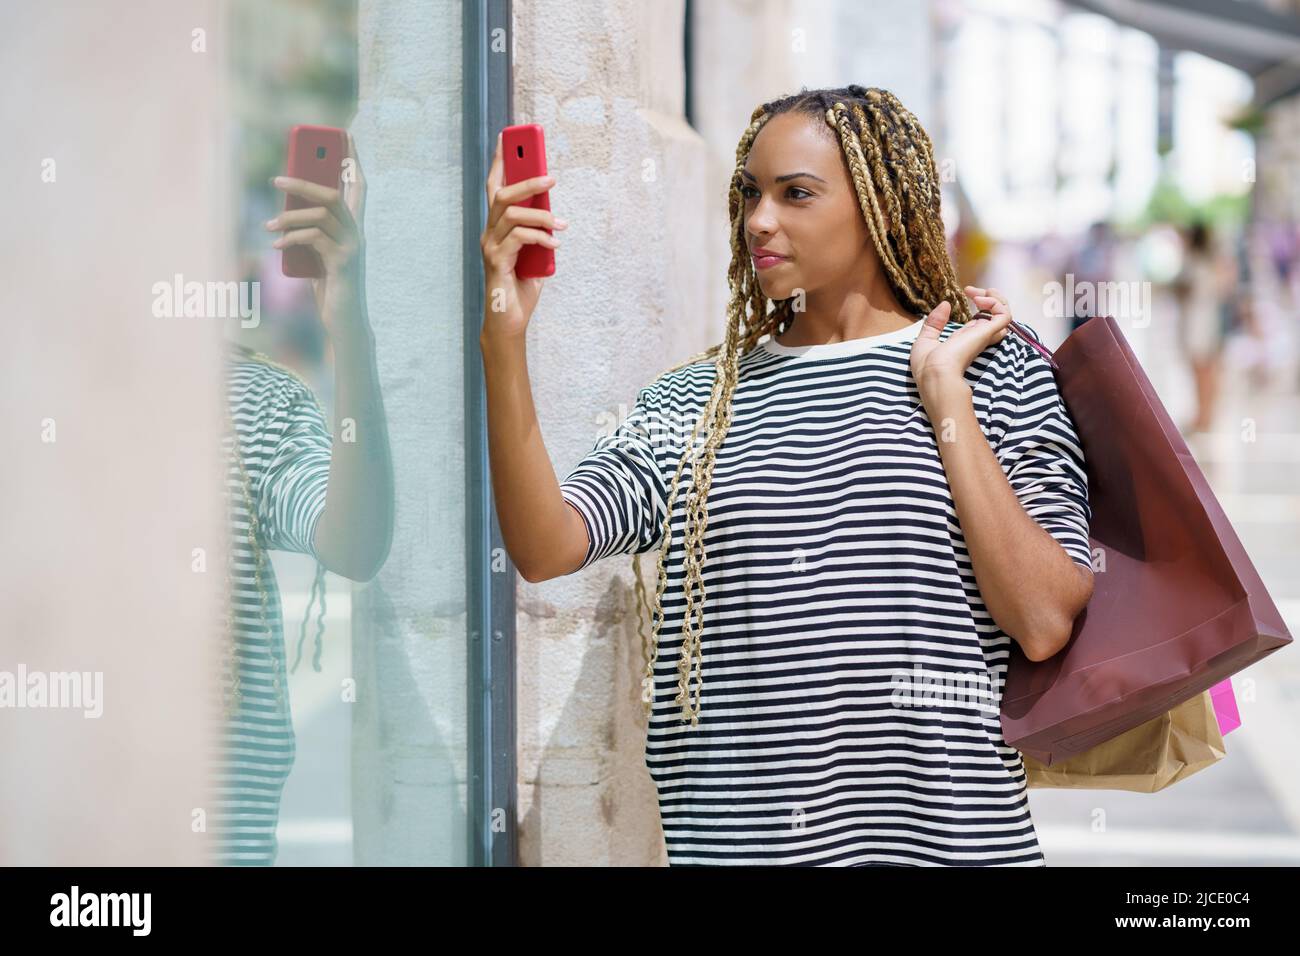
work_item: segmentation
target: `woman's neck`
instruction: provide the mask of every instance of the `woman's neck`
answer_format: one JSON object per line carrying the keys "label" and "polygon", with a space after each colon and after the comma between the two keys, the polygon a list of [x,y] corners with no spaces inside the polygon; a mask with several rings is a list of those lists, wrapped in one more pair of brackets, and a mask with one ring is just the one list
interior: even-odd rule
{"label": "woman's neck", "polygon": [[797,347],[833,343],[887,333],[907,326],[918,320],[919,316],[902,307],[892,293],[886,289],[885,295],[856,292],[841,297],[837,305],[829,307],[823,303],[816,303],[808,296],[805,310],[794,314],[793,323],[782,335],[772,337],[783,346]]}

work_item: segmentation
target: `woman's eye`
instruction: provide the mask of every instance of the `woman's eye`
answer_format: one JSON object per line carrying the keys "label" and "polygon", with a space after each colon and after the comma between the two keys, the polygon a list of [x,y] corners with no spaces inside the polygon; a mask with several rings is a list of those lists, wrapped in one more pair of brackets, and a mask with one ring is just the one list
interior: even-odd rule
{"label": "woman's eye", "polygon": [[[800,187],[792,187],[787,191],[787,195],[794,200],[802,200],[807,198],[811,198],[813,194],[809,191]],[[741,189],[742,196],[748,199],[757,197],[758,191],[753,186],[747,185],[743,185]]]}

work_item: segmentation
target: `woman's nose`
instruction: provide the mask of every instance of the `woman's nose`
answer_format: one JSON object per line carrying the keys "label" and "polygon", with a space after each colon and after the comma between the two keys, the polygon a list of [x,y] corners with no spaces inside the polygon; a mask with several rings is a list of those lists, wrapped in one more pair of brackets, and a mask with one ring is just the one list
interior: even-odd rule
{"label": "woman's nose", "polygon": [[771,234],[775,229],[775,218],[767,211],[770,205],[767,201],[768,196],[760,196],[755,206],[750,212],[746,222],[747,228],[750,233],[759,236],[765,236]]}
{"label": "woman's nose", "polygon": [[759,238],[770,236],[775,230],[775,223],[773,219],[764,213],[756,211],[746,220],[746,230],[752,237]]}

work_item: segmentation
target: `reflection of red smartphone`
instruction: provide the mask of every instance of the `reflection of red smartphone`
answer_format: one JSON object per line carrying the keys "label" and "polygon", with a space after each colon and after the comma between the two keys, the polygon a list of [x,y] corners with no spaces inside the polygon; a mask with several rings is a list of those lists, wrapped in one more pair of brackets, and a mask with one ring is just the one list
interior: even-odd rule
{"label": "reflection of red smartphone", "polygon": [[[340,188],[342,163],[347,151],[346,133],[341,129],[326,126],[296,125],[290,130],[288,143],[287,176],[306,180],[333,188]],[[314,250],[306,246],[291,246],[282,250],[282,274],[289,277],[320,277],[324,275],[323,265]],[[308,208],[318,204],[288,193],[285,204],[285,210]]]}
{"label": "reflection of red smartphone", "polygon": [[[505,127],[502,133],[502,144],[504,171],[504,184],[508,185],[547,174],[543,129],[538,123]],[[521,247],[515,266],[516,278],[534,278],[550,276],[555,272],[554,249],[540,244],[528,244]],[[550,211],[549,189],[522,201],[521,205]],[[546,232],[551,235],[549,227]]]}

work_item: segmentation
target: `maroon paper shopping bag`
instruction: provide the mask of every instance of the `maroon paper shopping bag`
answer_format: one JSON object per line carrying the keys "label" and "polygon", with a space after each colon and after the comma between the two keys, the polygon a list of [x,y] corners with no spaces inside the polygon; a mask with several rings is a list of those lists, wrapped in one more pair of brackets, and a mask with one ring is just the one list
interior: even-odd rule
{"label": "maroon paper shopping bag", "polygon": [[1095,588],[1086,610],[1076,619],[1069,645],[1047,661],[1031,662],[1014,645],[1001,704],[1001,722],[1006,743],[1048,765],[1080,753],[1167,712],[1291,641],[1283,619],[1178,431],[1112,316],[1086,320],[1055,352],[1057,386],[1076,426],[1087,464]]}

